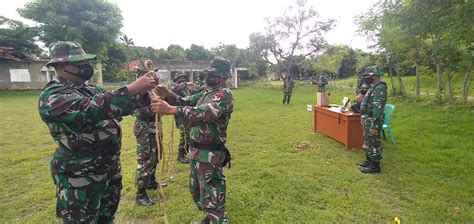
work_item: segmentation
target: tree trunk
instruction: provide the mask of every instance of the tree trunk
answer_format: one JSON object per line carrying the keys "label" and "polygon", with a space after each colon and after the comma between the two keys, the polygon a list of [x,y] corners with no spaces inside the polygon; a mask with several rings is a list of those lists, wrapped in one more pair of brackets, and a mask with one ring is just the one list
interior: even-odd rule
{"label": "tree trunk", "polygon": [[417,100],[420,96],[420,73],[419,75],[420,71],[419,72],[420,68],[420,61],[418,60],[417,59],[415,63],[416,69],[416,79],[415,92],[415,96]]}
{"label": "tree trunk", "polygon": [[392,95],[395,96],[396,94],[396,87],[395,87],[392,73],[392,69],[389,65],[389,75],[391,83]]}
{"label": "tree trunk", "polygon": [[91,83],[102,84],[103,84],[103,77],[102,70],[102,66],[101,62],[98,62],[93,65],[94,69],[94,74],[91,81],[93,82]]}
{"label": "tree trunk", "polygon": [[462,93],[461,99],[462,97],[462,102],[467,103],[468,95],[470,80],[471,73],[472,69],[472,62],[473,64],[472,60],[471,62],[468,69],[467,70],[466,74],[465,74]]}
{"label": "tree trunk", "polygon": [[394,70],[397,76],[398,84],[400,93],[401,93],[403,97],[407,96],[406,90],[405,90],[401,75],[399,71],[397,70],[395,66],[393,66],[393,70]]}
{"label": "tree trunk", "polygon": [[437,76],[437,85],[439,94],[442,94],[443,90],[442,79],[442,71],[440,63],[434,63],[436,64]]}
{"label": "tree trunk", "polygon": [[452,104],[454,103],[454,98],[452,86],[451,80],[452,78],[450,72],[449,68],[448,70],[447,68],[447,81],[448,91],[449,103]]}

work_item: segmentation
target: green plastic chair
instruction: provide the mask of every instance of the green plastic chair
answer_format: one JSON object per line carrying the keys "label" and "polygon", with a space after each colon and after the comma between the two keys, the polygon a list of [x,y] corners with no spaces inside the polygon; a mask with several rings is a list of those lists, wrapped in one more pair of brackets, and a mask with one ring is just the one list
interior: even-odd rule
{"label": "green plastic chair", "polygon": [[393,131],[390,125],[391,117],[391,115],[395,107],[394,105],[390,104],[386,104],[384,108],[384,114],[385,118],[384,119],[384,123],[382,128],[382,132],[384,140],[388,140],[386,138],[385,130],[387,130],[390,136],[390,137],[392,144],[395,144],[395,141]]}

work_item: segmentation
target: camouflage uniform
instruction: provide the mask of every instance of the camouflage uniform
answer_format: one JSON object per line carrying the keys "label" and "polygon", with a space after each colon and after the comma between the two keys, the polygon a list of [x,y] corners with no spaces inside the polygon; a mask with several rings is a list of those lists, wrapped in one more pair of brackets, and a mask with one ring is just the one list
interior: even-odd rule
{"label": "camouflage uniform", "polygon": [[[368,91],[364,96],[363,100],[361,104],[361,114],[362,112],[361,120],[363,128],[364,141],[363,148],[365,152],[368,165],[375,164],[380,170],[379,163],[382,158],[382,148],[381,144],[380,135],[384,121],[384,109],[387,99],[387,85],[381,81],[374,85],[370,85],[370,89]],[[378,130],[376,135],[370,135],[370,129]],[[380,76],[380,74],[376,74]]]}
{"label": "camouflage uniform", "polygon": [[[127,87],[121,88],[114,92],[105,92],[102,87],[75,83],[60,76],[57,80],[53,80],[46,85],[41,93],[39,100],[39,115],[49,128],[51,135],[58,146],[51,159],[51,171],[56,190],[57,205],[55,214],[66,223],[105,223],[112,222],[119,203],[122,184],[121,166],[120,162],[121,132],[119,121],[122,116],[131,115],[133,109],[150,104],[150,97],[129,97]],[[59,42],[50,47],[52,58],[45,66],[58,63],[82,63],[83,67],[77,67],[80,72],[73,74],[85,81],[91,77],[93,70],[89,64],[82,62],[95,58],[95,55],[86,54],[78,43],[72,42]]]}
{"label": "camouflage uniform", "polygon": [[[364,97],[361,106],[363,127],[364,129],[364,145],[363,147],[366,153],[366,157],[371,161],[379,162],[382,158],[382,151],[380,138],[380,134],[382,127],[384,123],[384,109],[387,99],[387,86],[384,82],[380,82],[373,86],[372,86]],[[375,137],[369,135],[369,129],[374,129],[378,130],[379,134]]]}
{"label": "camouflage uniform", "polygon": [[136,179],[135,184],[138,190],[144,192],[149,186],[156,185],[156,168],[159,161],[157,151],[155,117],[155,113],[152,112],[150,106],[146,106],[135,110],[134,115],[136,116],[136,120],[134,126],[134,134],[136,138],[137,142],[137,162]]}
{"label": "camouflage uniform", "polygon": [[[225,145],[227,138],[227,127],[233,111],[233,97],[231,92],[228,88],[218,87],[214,88],[210,87],[208,89],[191,96],[183,98],[173,93],[169,98],[170,103],[178,105],[176,115],[179,125],[184,127],[189,130],[190,146],[190,170],[189,185],[192,196],[199,210],[201,210],[206,214],[206,218],[212,223],[228,223],[227,214],[225,207],[226,197],[226,178],[223,172],[223,165],[228,155]],[[220,59],[228,62],[230,72],[230,62],[224,59]],[[211,62],[211,67],[213,66],[213,62]]]}
{"label": "camouflage uniform", "polygon": [[292,92],[292,90],[294,86],[294,81],[290,79],[292,78],[286,77],[288,78],[284,79],[283,92],[284,93],[283,100],[283,104],[289,104]]}
{"label": "camouflage uniform", "polygon": [[[188,152],[189,140],[189,134],[186,129],[178,124],[178,120],[175,115],[175,119],[176,125],[179,129],[180,133],[180,136],[178,150],[178,160],[183,163],[190,163],[185,158]],[[186,97],[191,95],[190,90],[191,89],[186,86],[186,83],[179,83],[173,87],[172,91],[181,97]],[[184,158],[181,161],[180,158]]]}
{"label": "camouflage uniform", "polygon": [[126,87],[120,89],[114,92],[105,92],[102,88],[75,84],[69,81],[62,81],[54,80],[47,84],[41,94],[39,101],[39,113],[41,118],[47,125],[53,138],[58,146],[52,157],[51,164],[51,171],[56,188],[57,206],[57,216],[63,219],[64,223],[75,222],[91,222],[112,221],[120,200],[121,182],[122,177],[120,161],[121,131],[118,120],[123,116],[132,114],[134,108],[140,107],[149,104],[149,98],[131,98]]}

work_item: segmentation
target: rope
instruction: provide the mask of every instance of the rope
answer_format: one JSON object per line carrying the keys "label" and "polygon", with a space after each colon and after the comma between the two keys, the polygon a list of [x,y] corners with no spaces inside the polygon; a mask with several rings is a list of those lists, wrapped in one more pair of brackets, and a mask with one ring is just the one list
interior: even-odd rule
{"label": "rope", "polygon": [[[170,223],[168,221],[165,196],[162,185],[163,177],[163,172],[164,168],[165,158],[163,151],[163,147],[162,142],[163,138],[162,133],[162,128],[161,115],[157,114],[155,114],[155,126],[156,134],[157,150],[158,156],[161,160],[162,165],[161,167],[161,171],[159,170],[158,180],[158,184],[159,194],[162,200],[162,204],[159,197],[158,200],[159,208],[163,208],[165,224],[166,224]],[[150,96],[154,99],[158,99],[159,98],[154,91],[149,91]]]}

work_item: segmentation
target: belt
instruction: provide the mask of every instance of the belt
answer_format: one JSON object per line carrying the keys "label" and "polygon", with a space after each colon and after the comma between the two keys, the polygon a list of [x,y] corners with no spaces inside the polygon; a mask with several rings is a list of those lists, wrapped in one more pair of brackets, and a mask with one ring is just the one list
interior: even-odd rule
{"label": "belt", "polygon": [[191,145],[191,147],[205,150],[212,151],[223,151],[224,145],[225,144],[204,144],[196,142],[193,142],[189,145]]}

